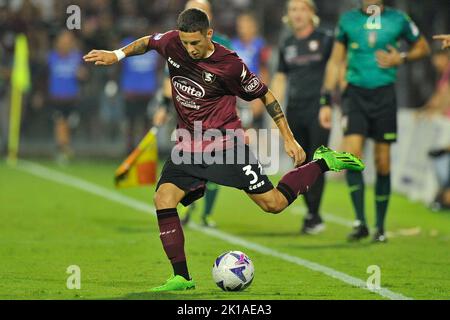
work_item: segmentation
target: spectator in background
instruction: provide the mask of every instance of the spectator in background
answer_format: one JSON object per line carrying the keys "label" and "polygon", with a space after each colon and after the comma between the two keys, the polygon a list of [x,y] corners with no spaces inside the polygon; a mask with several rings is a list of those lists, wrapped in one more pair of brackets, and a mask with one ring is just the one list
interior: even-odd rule
{"label": "spectator in background", "polygon": [[432,62],[435,69],[439,77],[434,93],[424,106],[420,111],[425,114],[430,115],[439,115],[447,117],[450,122],[450,51],[440,49],[435,51],[432,57]]}
{"label": "spectator in background", "polygon": [[76,40],[72,32],[66,31],[62,31],[57,37],[55,42],[54,49],[49,52],[48,57],[49,83],[48,89],[49,101],[54,113],[54,119],[55,123],[54,130],[54,134],[58,149],[58,154],[57,159],[60,164],[65,164],[73,154],[70,144],[71,140],[71,135],[69,123],[69,116],[74,119],[79,99],[80,91],[79,81],[86,78],[86,69],[82,66],[81,53],[77,47]]}
{"label": "spectator in background", "polygon": [[450,209],[450,145],[445,148],[430,151],[429,155],[432,159],[436,174],[438,179],[439,187],[437,194],[434,200],[431,204],[431,209],[434,211],[446,210]]}
{"label": "spectator in background", "polygon": [[[311,162],[314,151],[322,145],[328,145],[329,130],[321,127],[318,120],[322,82],[324,77],[326,65],[331,53],[333,42],[333,33],[329,31],[318,29],[319,19],[316,13],[316,8],[313,0],[289,0],[287,4],[287,15],[284,19],[290,29],[290,33],[280,42],[278,70],[272,81],[272,89],[275,95],[281,98],[285,97],[287,87],[287,119],[295,138],[301,142],[307,155],[307,160]],[[319,212],[325,181],[322,175],[304,196],[308,211],[303,223],[301,234],[316,234],[325,228]]]}
{"label": "spectator in background", "polygon": [[[428,117],[441,117],[446,118],[450,126],[450,51],[439,49],[434,52],[432,59],[433,65],[438,75],[438,79],[434,93],[425,105],[420,109],[419,114]],[[433,162],[439,185],[439,190],[431,206],[433,210],[437,211],[450,208],[450,145],[448,147],[430,151],[429,155]]]}
{"label": "spectator in background", "polygon": [[[125,114],[127,121],[127,153],[131,153],[140,139],[145,135],[145,132],[149,130],[150,121],[147,112],[147,108],[150,102],[153,98],[158,88],[158,62],[161,60],[156,52],[152,51],[144,55],[135,56],[125,60],[122,67],[120,78],[120,87],[124,97],[125,107]],[[134,28],[135,32],[133,36],[126,37],[121,44],[122,47],[127,45],[137,39],[136,33],[143,34],[147,31],[148,26],[144,19],[140,19],[135,22]]]}
{"label": "spectator in background", "polygon": [[[257,18],[251,13],[247,12],[239,15],[236,20],[236,25],[237,37],[231,40],[231,46],[247,65],[249,67],[250,71],[259,76],[263,82],[268,83],[269,75],[267,64],[269,53],[264,39],[260,36],[258,31],[259,29]],[[240,116],[244,128],[254,127],[256,129],[264,127],[264,106],[258,99],[249,103],[240,99],[238,104],[240,112]]]}

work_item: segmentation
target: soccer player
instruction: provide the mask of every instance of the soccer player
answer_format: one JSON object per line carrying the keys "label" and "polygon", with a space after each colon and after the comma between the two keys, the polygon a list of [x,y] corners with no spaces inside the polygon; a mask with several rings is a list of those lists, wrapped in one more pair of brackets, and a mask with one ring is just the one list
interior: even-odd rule
{"label": "soccer player", "polygon": [[442,42],[442,49],[446,49],[450,48],[450,34],[446,35],[437,35],[432,38],[436,40],[441,40]]}
{"label": "soccer player", "polygon": [[[204,205],[201,219],[203,226],[210,227],[217,227],[216,223],[211,218],[213,208],[219,192],[219,186],[214,183],[207,183],[204,200]],[[171,104],[171,88],[170,79],[168,76],[164,79],[163,88],[163,92],[160,107],[155,114],[154,121],[155,125],[160,126],[164,124],[167,118],[167,114]],[[207,15],[211,23],[213,16],[212,8],[210,2],[207,0],[188,0],[185,5],[185,9],[191,9],[193,8],[203,10]],[[189,206],[182,209],[182,224],[184,225],[188,224],[196,207],[195,202]],[[214,31],[212,41],[216,42],[230,49],[231,47],[231,41],[226,36]]]}
{"label": "soccer player", "polygon": [[[316,8],[313,0],[289,0],[287,4],[287,15],[284,19],[290,30],[289,35],[282,40],[279,50],[278,70],[272,81],[272,89],[276,97],[283,98],[286,94],[286,87],[288,87],[287,96],[288,100],[286,114],[289,125],[297,141],[301,141],[307,155],[307,160],[311,162],[314,151],[320,146],[328,144],[329,130],[324,128],[319,124],[318,117],[320,106],[321,89],[327,62],[330,56],[333,45],[333,32],[318,29],[319,19],[316,13]],[[308,212],[304,220],[301,233],[308,234],[315,234],[322,231],[324,227],[319,211],[325,181],[324,176],[320,176],[317,181],[304,196]]]}
{"label": "soccer player", "polygon": [[80,88],[79,81],[86,77],[86,70],[82,64],[82,55],[76,45],[76,40],[71,32],[65,31],[58,34],[55,43],[55,48],[49,52],[47,60],[48,64],[49,80],[48,90],[50,103],[53,109],[54,127],[54,134],[58,149],[57,161],[60,165],[66,165],[73,153],[71,146],[71,130],[69,118],[75,115],[80,96]]}
{"label": "soccer player", "polygon": [[[246,12],[240,14],[236,19],[236,27],[237,37],[233,38],[231,42],[232,48],[241,58],[248,67],[251,72],[260,77],[263,82],[268,81],[269,75],[269,71],[267,66],[268,62],[268,50],[264,39],[258,33],[259,28],[256,17],[250,12]],[[264,126],[264,107],[260,101],[255,100],[250,103],[239,100],[238,105],[240,115],[244,128],[250,128],[259,129]]]}
{"label": "soccer player", "polygon": [[[177,22],[178,30],[169,31],[163,34],[155,34],[141,38],[121,49],[113,51],[93,50],[84,56],[84,60],[99,65],[112,65],[126,57],[145,53],[150,50],[155,50],[168,60],[173,100],[178,116],[177,133],[184,138],[177,143],[172,151],[172,156],[166,162],[157,185],[154,199],[162,244],[165,251],[172,265],[174,274],[165,284],[151,291],[185,290],[194,288],[195,284],[189,275],[184,248],[185,239],[176,207],[180,202],[186,206],[203,196],[205,184],[209,181],[243,190],[264,211],[276,214],[282,211],[311,186],[320,175],[329,170],[338,171],[344,169],[363,170],[364,165],[358,158],[347,153],[339,153],[324,147],[317,150],[313,162],[300,166],[306,158],[304,151],[294,138],[279,104],[267,87],[257,76],[250,72],[248,68],[236,54],[218,43],[212,42],[213,31],[210,27],[208,16],[200,9],[187,9],[180,14]],[[240,138],[229,133],[242,131],[241,123],[236,111],[236,95],[248,101],[260,98],[277,125],[283,138],[285,150],[293,160],[296,168],[284,175],[275,189],[247,145],[239,142]],[[195,161],[208,153],[212,143],[216,146],[213,150],[219,156],[234,160],[236,156],[242,160],[231,163]],[[195,128],[199,126],[204,134],[211,133],[210,129],[215,129],[215,141],[197,136]],[[179,161],[180,154],[187,160]]]}
{"label": "soccer player", "polygon": [[[363,0],[360,8],[346,12],[341,16],[337,30],[336,41],[327,67],[321,102],[320,121],[324,128],[331,128],[331,95],[337,84],[340,65],[347,60],[347,71],[346,78],[348,85],[343,95],[344,127],[344,141],[345,149],[359,157],[362,156],[364,142],[367,137],[375,140],[375,161],[377,174],[375,187],[376,231],[373,237],[373,242],[386,242],[384,224],[391,192],[390,177],[390,145],[396,141],[397,134],[395,82],[397,78],[397,68],[401,65],[427,56],[430,51],[428,43],[420,33],[414,22],[403,12],[384,6],[382,0]],[[359,240],[369,235],[364,211],[364,180],[361,172],[348,171],[346,175],[357,220],[353,231],[348,237],[349,241]],[[397,41],[403,37],[411,46],[409,52],[398,52]],[[380,12],[377,17],[377,8]],[[368,13],[369,6],[372,11]]]}

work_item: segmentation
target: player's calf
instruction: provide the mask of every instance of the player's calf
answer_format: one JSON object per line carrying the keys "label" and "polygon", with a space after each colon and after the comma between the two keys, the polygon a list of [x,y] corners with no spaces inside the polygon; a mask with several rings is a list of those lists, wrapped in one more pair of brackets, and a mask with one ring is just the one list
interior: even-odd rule
{"label": "player's calf", "polygon": [[258,206],[264,211],[268,213],[278,214],[284,210],[288,206],[288,202],[282,193],[277,189],[273,189],[263,194],[253,194],[249,195]]}

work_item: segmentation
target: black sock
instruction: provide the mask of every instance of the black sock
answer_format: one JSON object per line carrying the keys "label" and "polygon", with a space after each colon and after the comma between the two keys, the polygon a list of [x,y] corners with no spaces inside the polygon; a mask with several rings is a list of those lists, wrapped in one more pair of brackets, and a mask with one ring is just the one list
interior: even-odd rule
{"label": "black sock", "polygon": [[366,221],[364,209],[364,191],[365,189],[364,185],[363,176],[361,172],[348,170],[346,174],[346,178],[350,191],[352,203],[356,214],[357,219],[361,222],[362,225],[366,225]]}
{"label": "black sock", "polygon": [[178,275],[182,276],[187,280],[191,280],[190,277],[188,270],[187,263],[186,261],[181,261],[183,262],[176,262],[172,264],[174,275]]}
{"label": "black sock", "polygon": [[377,174],[376,184],[375,188],[376,216],[376,226],[378,230],[382,233],[384,233],[384,224],[388,206],[391,190],[390,175],[383,175]]}

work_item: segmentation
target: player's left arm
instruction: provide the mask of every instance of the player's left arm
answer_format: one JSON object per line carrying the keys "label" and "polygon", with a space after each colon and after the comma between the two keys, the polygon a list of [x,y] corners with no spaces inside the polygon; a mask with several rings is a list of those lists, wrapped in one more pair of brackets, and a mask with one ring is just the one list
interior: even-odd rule
{"label": "player's left arm", "polygon": [[269,89],[266,94],[260,98],[264,104],[268,113],[272,118],[276,124],[284,140],[285,151],[290,157],[294,159],[295,167],[300,165],[306,160],[306,155],[303,149],[295,139],[291,130],[287,122],[286,118],[282,109],[279,103],[275,97]]}

